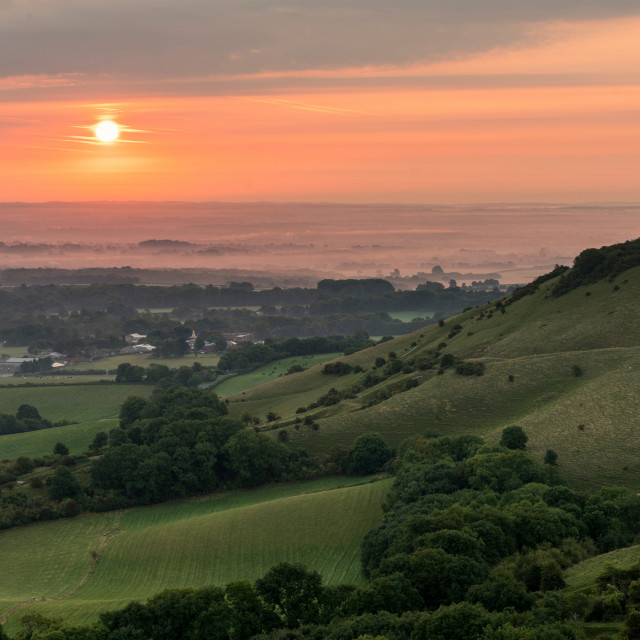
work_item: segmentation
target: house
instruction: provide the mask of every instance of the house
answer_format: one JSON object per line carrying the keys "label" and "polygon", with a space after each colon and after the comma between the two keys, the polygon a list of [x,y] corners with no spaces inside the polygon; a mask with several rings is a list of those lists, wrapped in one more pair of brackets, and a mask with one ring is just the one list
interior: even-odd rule
{"label": "house", "polygon": [[125,341],[126,341],[128,345],[137,344],[138,344],[140,340],[146,338],[147,336],[146,334],[132,333],[125,336]]}
{"label": "house", "polygon": [[134,353],[151,353],[154,349],[155,351],[156,347],[149,344],[140,343],[135,345],[134,345],[130,348],[132,348]]}
{"label": "house", "polygon": [[228,341],[239,342],[253,342],[253,333],[222,333],[223,337]]}

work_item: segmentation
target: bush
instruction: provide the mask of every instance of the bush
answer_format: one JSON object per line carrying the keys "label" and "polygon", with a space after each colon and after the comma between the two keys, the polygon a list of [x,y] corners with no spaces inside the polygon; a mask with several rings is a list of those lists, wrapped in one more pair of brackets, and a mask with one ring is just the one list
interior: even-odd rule
{"label": "bush", "polygon": [[558,455],[554,450],[550,449],[548,449],[545,454],[544,459],[544,463],[547,464],[551,465],[555,465],[557,461]]}

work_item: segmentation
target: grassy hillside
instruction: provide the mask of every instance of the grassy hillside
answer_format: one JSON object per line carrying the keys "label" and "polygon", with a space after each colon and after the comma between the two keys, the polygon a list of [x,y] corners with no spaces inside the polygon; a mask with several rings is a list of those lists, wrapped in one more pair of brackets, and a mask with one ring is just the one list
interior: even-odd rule
{"label": "grassy hillside", "polygon": [[566,571],[565,576],[568,591],[582,591],[590,588],[595,585],[597,577],[603,572],[606,566],[611,565],[620,568],[630,567],[640,562],[640,546],[636,545],[631,547],[620,549],[596,556],[583,561],[571,567]]}
{"label": "grassy hillside", "polygon": [[[346,487],[363,479],[331,478],[298,484],[264,488],[127,510],[120,516],[115,513],[91,515],[0,532],[0,564],[3,568],[3,579],[0,585],[0,617],[17,604],[33,598],[40,600],[13,613],[7,626],[10,631],[15,628],[17,618],[28,611],[63,617],[75,623],[95,619],[98,612],[120,606],[133,599],[143,600],[167,587],[194,587],[260,577],[274,564],[281,561],[300,562],[322,573],[326,583],[360,582],[360,544],[365,533],[379,522],[382,516],[380,506],[390,487],[390,479]],[[80,589],[69,598],[54,600],[74,590],[86,577],[92,565],[92,551],[99,553],[103,544],[104,549],[95,569]]]}
{"label": "grassy hillside", "polygon": [[[580,287],[561,297],[552,297],[550,291],[558,279],[542,284],[538,291],[500,309],[496,303],[473,309],[447,321],[443,327],[435,325],[339,360],[364,368],[363,373],[340,376],[321,374],[322,366],[272,382],[231,398],[230,413],[238,416],[244,409],[261,416],[272,410],[283,417],[279,424],[288,428],[292,445],[305,447],[311,452],[326,451],[335,444],[350,445],[359,434],[379,430],[393,446],[409,435],[431,431],[442,435],[472,432],[495,442],[504,426],[520,423],[530,436],[528,451],[541,459],[549,447],[557,452],[559,465],[575,487],[585,489],[613,482],[640,489],[640,441],[637,437],[637,392],[640,382],[640,266],[620,274],[613,283],[606,280]],[[316,431],[304,426],[293,429],[296,408],[308,406],[333,387],[339,390],[362,384],[367,373],[373,371],[375,357],[387,358],[392,350],[404,364],[417,356],[426,359],[444,342],[439,354],[450,353],[467,361],[485,363],[483,376],[461,376],[450,369],[440,376],[435,369],[396,374],[369,389],[358,392],[356,398],[306,412],[301,416],[312,415],[321,427]],[[382,388],[394,393],[391,398],[363,409]],[[411,377],[419,381],[419,387],[397,393]],[[462,326],[455,336],[449,336],[454,325]]]}
{"label": "grassy hillside", "polygon": [[289,368],[295,365],[300,365],[306,369],[333,359],[340,354],[335,353],[333,354],[321,354],[313,356],[301,356],[286,358],[270,363],[249,373],[229,378],[214,387],[215,392],[221,397],[240,393],[256,387],[270,381],[284,376],[287,372]]}
{"label": "grassy hillside", "polygon": [[149,385],[91,385],[75,384],[73,385],[35,386],[31,387],[19,386],[0,388],[0,413],[15,413],[21,404],[29,404],[35,406],[42,416],[52,421],[66,420],[84,422],[117,417],[121,403],[130,395],[150,396],[153,387]]}
{"label": "grassy hillside", "polygon": [[96,433],[103,431],[108,432],[119,425],[118,421],[114,419],[82,423],[23,433],[0,436],[0,460],[7,459],[13,460],[19,456],[25,456],[31,458],[51,454],[56,443],[61,442],[67,445],[71,454],[78,454],[87,450]]}

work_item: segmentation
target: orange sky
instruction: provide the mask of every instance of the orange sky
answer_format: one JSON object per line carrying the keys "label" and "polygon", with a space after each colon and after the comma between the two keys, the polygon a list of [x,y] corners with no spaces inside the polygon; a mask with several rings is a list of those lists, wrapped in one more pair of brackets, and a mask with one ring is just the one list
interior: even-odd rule
{"label": "orange sky", "polygon": [[[504,46],[417,63],[273,70],[266,72],[137,78],[76,72],[17,74],[0,77],[0,200],[166,200],[399,202],[632,201],[640,200],[640,38],[640,17],[627,16],[601,20],[550,21],[530,25],[527,37]],[[117,142],[106,144],[91,140],[93,125],[108,116],[125,129]]]}

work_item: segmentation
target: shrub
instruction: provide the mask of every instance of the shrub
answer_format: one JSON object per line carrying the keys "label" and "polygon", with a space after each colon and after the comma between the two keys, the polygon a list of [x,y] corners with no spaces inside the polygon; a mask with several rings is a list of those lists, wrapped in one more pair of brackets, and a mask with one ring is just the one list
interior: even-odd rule
{"label": "shrub", "polygon": [[545,454],[544,459],[544,463],[547,464],[551,465],[555,465],[557,461],[558,455],[554,450],[550,449],[548,449]]}

